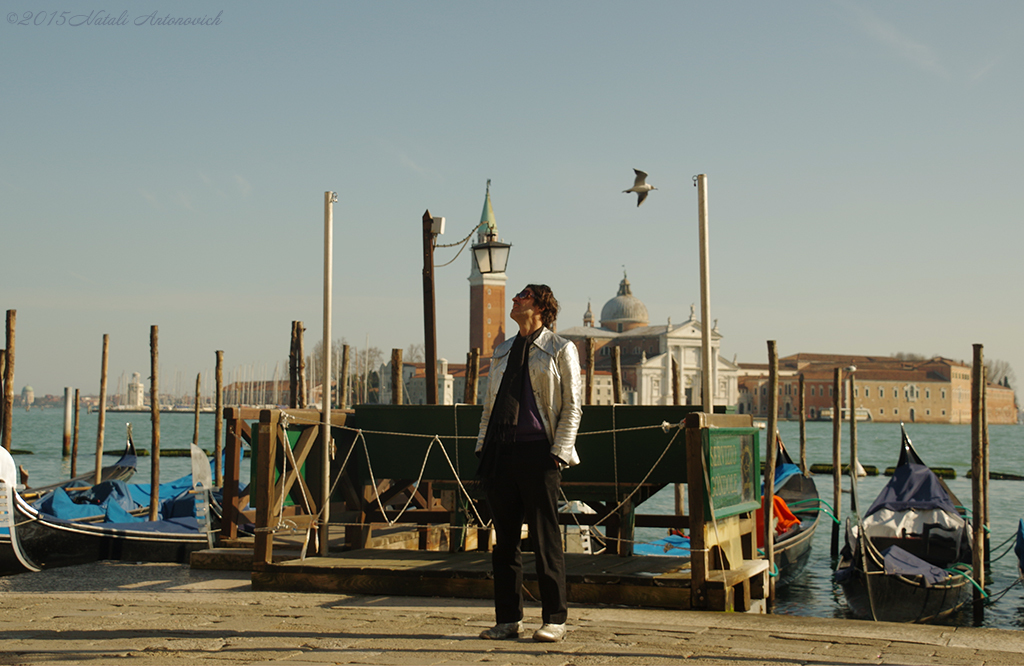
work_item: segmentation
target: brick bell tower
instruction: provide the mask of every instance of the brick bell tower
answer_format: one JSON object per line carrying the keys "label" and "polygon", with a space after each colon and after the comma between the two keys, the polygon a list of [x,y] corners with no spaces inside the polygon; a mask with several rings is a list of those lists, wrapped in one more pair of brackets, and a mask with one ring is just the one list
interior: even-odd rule
{"label": "brick bell tower", "polygon": [[[481,358],[488,358],[492,355],[494,348],[505,340],[506,319],[505,288],[507,277],[505,273],[481,274],[471,253],[471,272],[468,279],[470,284],[470,303],[469,334],[470,348],[481,348]],[[497,234],[497,228],[489,194],[490,180],[488,180],[485,200],[477,233],[477,243],[487,242],[487,234]]]}

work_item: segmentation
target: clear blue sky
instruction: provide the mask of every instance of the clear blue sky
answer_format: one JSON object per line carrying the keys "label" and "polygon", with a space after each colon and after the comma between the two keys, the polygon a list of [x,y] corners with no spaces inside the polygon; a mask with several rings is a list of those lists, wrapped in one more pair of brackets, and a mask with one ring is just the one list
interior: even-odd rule
{"label": "clear blue sky", "polygon": [[[527,282],[548,282],[562,302],[561,327],[578,325],[590,299],[596,311],[615,294],[624,266],[653,323],[684,321],[699,298],[696,173],[709,176],[712,318],[719,320],[725,357],[764,363],[767,339],[777,339],[781,355],[804,351],[887,355],[900,350],[970,360],[972,342],[984,343],[987,357],[1008,360],[1024,380],[1020,301],[1024,154],[1024,2],[582,2],[68,3],[66,7],[4,1],[0,41],[0,310],[17,309],[16,385],[57,394],[67,385],[98,393],[102,334],[110,334],[110,377],[149,370],[149,325],[159,324],[162,386],[212,370],[215,350],[224,349],[227,369],[285,361],[291,320],[304,320],[310,348],[321,331],[323,191],[337,190],[334,337],[387,350],[422,341],[420,217],[425,209],[448,218],[444,243],[464,237],[479,220],[487,178],[500,231],[512,247],[509,294]],[[439,354],[460,363],[468,350],[468,253],[437,275]],[[65,21],[89,9],[129,21],[119,25],[20,25],[26,13],[70,9]],[[218,26],[134,25],[155,10],[158,17],[219,16]],[[645,170],[658,190],[638,209],[629,194],[633,167]]]}

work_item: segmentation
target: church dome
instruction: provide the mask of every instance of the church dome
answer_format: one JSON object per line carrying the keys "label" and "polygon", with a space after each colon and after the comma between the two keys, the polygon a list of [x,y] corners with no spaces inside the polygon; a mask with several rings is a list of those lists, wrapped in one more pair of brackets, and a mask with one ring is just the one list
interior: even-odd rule
{"label": "church dome", "polygon": [[648,325],[649,318],[646,306],[638,299],[632,295],[629,280],[625,276],[621,282],[617,296],[608,301],[602,308],[600,319],[600,324],[604,328],[621,332],[629,329]]}

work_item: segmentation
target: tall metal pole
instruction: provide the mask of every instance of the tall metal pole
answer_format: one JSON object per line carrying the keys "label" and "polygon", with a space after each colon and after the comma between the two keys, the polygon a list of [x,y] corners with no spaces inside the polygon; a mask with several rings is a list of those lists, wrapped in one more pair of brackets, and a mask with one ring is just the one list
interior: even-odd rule
{"label": "tall metal pole", "polygon": [[435,300],[434,277],[433,273],[434,235],[432,231],[432,218],[428,209],[422,216],[423,246],[423,291],[424,313],[426,404],[437,404],[437,366]]}
{"label": "tall metal pole", "polygon": [[714,383],[711,340],[710,287],[709,268],[707,178],[705,174],[696,175],[696,183],[698,190],[700,262],[701,316],[702,332],[702,360],[701,383],[703,412],[713,413],[714,397],[713,391]]}
{"label": "tall metal pole", "polygon": [[330,478],[331,422],[331,334],[333,255],[333,204],[337,199],[337,194],[328,190],[325,194],[324,245],[323,329],[322,402],[323,424],[321,429],[322,437],[321,519],[319,529],[319,554],[326,557],[329,553]]}

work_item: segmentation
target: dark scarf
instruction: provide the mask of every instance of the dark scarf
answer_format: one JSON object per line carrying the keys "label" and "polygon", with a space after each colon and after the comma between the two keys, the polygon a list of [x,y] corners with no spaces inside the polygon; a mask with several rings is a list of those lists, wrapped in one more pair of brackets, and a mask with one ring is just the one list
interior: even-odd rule
{"label": "dark scarf", "polygon": [[523,379],[528,371],[529,349],[542,331],[544,327],[525,337],[517,334],[507,358],[505,370],[493,404],[481,454],[481,460],[476,476],[484,483],[494,478],[497,470],[497,458],[501,449],[514,442],[519,413]]}

